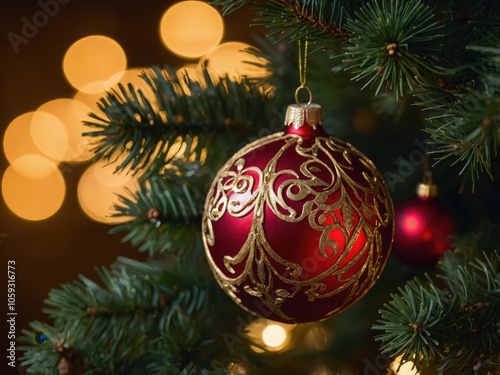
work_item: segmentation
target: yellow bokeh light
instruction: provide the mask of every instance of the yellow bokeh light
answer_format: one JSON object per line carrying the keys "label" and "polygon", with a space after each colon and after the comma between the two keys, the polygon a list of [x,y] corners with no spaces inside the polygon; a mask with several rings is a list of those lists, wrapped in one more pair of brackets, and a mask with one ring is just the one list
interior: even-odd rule
{"label": "yellow bokeh light", "polygon": [[291,339],[291,332],[295,327],[295,325],[290,325],[278,323],[273,321],[261,318],[253,321],[248,324],[245,329],[247,335],[255,345],[251,345],[252,350],[257,353],[263,353],[266,351],[277,351],[286,350],[290,343]]}
{"label": "yellow bokeh light", "polygon": [[68,136],[64,124],[55,116],[49,113],[43,111],[37,110],[33,115],[30,129],[31,137],[36,146],[40,149],[43,154],[55,160],[60,161],[64,160],[68,147]]}
{"label": "yellow bokeh light", "polygon": [[[73,97],[73,99],[78,101],[86,105],[89,109],[89,112],[81,119],[83,120],[93,121],[87,114],[92,113],[102,115],[102,113],[98,107],[98,101],[106,95],[103,93],[89,93],[82,91],[77,91]],[[87,128],[87,131],[91,131],[91,128]]]}
{"label": "yellow bokeh light", "polygon": [[28,112],[16,117],[8,126],[5,131],[3,139],[3,149],[7,160],[11,164],[18,158],[27,154],[38,154],[42,152],[33,141],[31,137],[31,124],[34,112]]}
{"label": "yellow bokeh light", "polygon": [[53,173],[57,170],[57,166],[54,162],[43,156],[38,154],[27,154],[20,157],[13,161],[11,165],[15,171],[25,177],[35,179],[41,179],[47,177]]}
{"label": "yellow bokeh light", "polygon": [[[134,67],[136,68],[127,69],[116,82],[114,85],[116,86],[116,83],[121,83],[125,85],[129,83],[132,83],[134,87],[140,89],[144,92],[150,90],[149,86],[143,78],[141,77],[143,72],[147,72],[149,68],[139,67]],[[108,87],[111,88],[112,86]]]}
{"label": "yellow bokeh light", "polygon": [[262,338],[265,345],[272,348],[277,348],[283,345],[287,338],[287,333],[285,329],[281,326],[276,324],[270,324],[263,329],[262,334]]}
{"label": "yellow bokeh light", "polygon": [[79,90],[91,93],[103,92],[111,84],[110,79],[113,75],[117,81],[121,77],[115,75],[125,70],[127,65],[127,61],[125,53],[120,45],[114,40],[108,37],[100,35],[93,35],[78,40],[69,47],[63,59],[63,69],[65,77],[72,86]]}
{"label": "yellow bokeh light", "polygon": [[215,8],[201,1],[182,1],[170,7],[163,15],[160,22],[160,36],[165,46],[174,53],[183,57],[190,58],[199,58],[217,46],[221,41],[224,31],[224,27],[222,17]]}
{"label": "yellow bokeh light", "polygon": [[204,56],[199,62],[200,66],[206,64],[209,71],[216,76],[228,76],[233,79],[240,79],[241,77],[258,78],[266,77],[269,73],[267,70],[254,64],[265,65],[266,60],[245,50],[252,47],[246,43],[238,42],[228,42],[220,45],[212,51]]}
{"label": "yellow bokeh light", "polygon": [[189,87],[189,83],[195,83],[193,82],[199,83],[201,87],[206,88],[205,79],[202,71],[198,65],[194,64],[190,64],[184,66],[177,70],[176,74],[183,92],[191,96],[191,93]]}
{"label": "yellow bokeh light", "polygon": [[[126,86],[130,83],[137,89],[140,89],[151,102],[153,100],[152,91],[145,81],[140,76],[145,69],[146,68],[132,68],[124,71],[121,71],[112,76],[104,86],[105,90],[109,91],[112,89],[117,89],[117,85],[120,83]],[[90,93],[86,91],[84,86],[83,91],[77,91],[73,97],[74,99],[83,103],[89,108],[89,113],[102,114],[98,107],[98,103],[101,99],[107,97],[105,92]],[[91,120],[87,114],[83,119],[86,120]],[[90,128],[86,129],[90,131]]]}
{"label": "yellow bokeh light", "polygon": [[113,174],[116,164],[107,165],[105,162],[98,162],[91,165],[83,174],[80,179],[78,186],[78,197],[80,205],[85,214],[95,221],[112,224],[126,221],[130,218],[116,218],[111,216],[113,211],[112,206],[118,202],[118,195],[124,195],[129,196],[125,189],[136,190],[137,180],[129,175],[119,174]]}
{"label": "yellow bokeh light", "polygon": [[404,363],[400,366],[402,357],[402,355],[398,357],[391,363],[390,368],[393,372],[394,374],[399,375],[419,375],[419,373],[416,368],[413,362],[409,361]]}
{"label": "yellow bokeh light", "polygon": [[2,180],[2,194],[5,202],[11,211],[21,218],[34,221],[43,220],[53,215],[58,211],[62,204],[65,196],[66,188],[64,180],[60,171],[56,167],[47,175],[40,178],[29,178],[18,172],[10,165],[4,173]]}
{"label": "yellow bokeh light", "polygon": [[178,69],[176,73],[179,80],[184,81],[188,77],[191,81],[195,81],[200,82],[204,80],[203,73],[198,64],[187,64]]}
{"label": "yellow bokeh light", "polygon": [[[140,89],[144,94],[150,94],[152,91],[150,87],[143,78],[141,78],[143,72],[148,70],[146,68],[133,68],[122,71],[112,76],[108,82],[105,87],[106,91],[109,91],[113,89],[118,90],[118,84],[122,84],[124,86],[128,86],[128,84],[132,84],[136,90]],[[148,95],[145,96],[149,99]]]}
{"label": "yellow bokeh light", "polygon": [[98,162],[93,165],[92,172],[94,175],[96,181],[100,184],[107,187],[116,188],[120,187],[125,186],[130,183],[133,178],[131,174],[123,173],[114,173],[116,168],[116,163],[107,164],[103,162]]}
{"label": "yellow bokeh light", "polygon": [[[32,126],[32,135],[36,144],[43,144],[43,152],[57,160],[78,162],[89,160],[93,155],[90,150],[90,145],[91,139],[82,135],[83,133],[92,130],[88,127],[83,125],[83,121],[90,111],[90,108],[82,102],[71,99],[64,98],[52,100],[39,107],[33,117]],[[52,121],[46,114],[54,117],[59,121]],[[55,152],[62,157],[58,158],[52,156]],[[37,114],[42,113],[41,117]]]}

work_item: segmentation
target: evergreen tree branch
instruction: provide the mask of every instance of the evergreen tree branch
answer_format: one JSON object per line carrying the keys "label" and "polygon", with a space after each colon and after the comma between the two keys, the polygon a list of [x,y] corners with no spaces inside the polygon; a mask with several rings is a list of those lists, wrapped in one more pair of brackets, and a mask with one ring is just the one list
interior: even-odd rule
{"label": "evergreen tree branch", "polygon": [[[274,28],[278,41],[284,38],[291,40],[307,37],[326,48],[339,68],[350,70],[354,75],[352,79],[362,81],[365,87],[373,87],[376,95],[388,89],[395,94],[396,98],[416,96],[419,103],[427,111],[429,122],[426,128],[436,146],[436,162],[444,161],[462,166],[461,174],[470,178],[473,184],[484,172],[493,178],[492,162],[497,158],[499,131],[497,117],[498,65],[498,51],[499,27],[499,5],[486,0],[475,2],[432,2],[427,5],[424,1],[381,0],[344,2],[340,1],[239,1],[236,6],[233,2],[221,0],[216,3],[222,5],[225,11],[232,11],[245,5],[251,5],[260,13],[256,22]],[[333,53],[327,48],[338,46],[339,41],[343,47]],[[389,110],[397,110],[398,106],[390,105]],[[379,101],[382,106],[389,101]]]}
{"label": "evergreen tree branch", "polygon": [[500,337],[497,324],[500,318],[499,308],[500,300],[500,281],[498,275],[500,268],[500,253],[494,252],[491,256],[483,255],[483,257],[472,260],[467,267],[463,266],[459,267],[454,278],[446,281],[450,291],[456,300],[453,314],[449,319],[449,325],[454,328],[455,334],[447,339],[447,353],[440,364],[440,368],[443,373],[483,374],[494,373],[500,369],[500,363],[497,348],[500,343]]}
{"label": "evergreen tree branch", "polygon": [[312,42],[320,42],[320,45],[328,44],[333,45],[346,41],[348,37],[346,31],[342,28],[348,15],[348,11],[357,1],[348,2],[339,0],[329,1],[293,0],[278,1],[272,0],[256,4],[255,9],[260,13],[255,23],[272,28],[271,36],[281,35],[280,39],[287,38],[291,40],[306,39]]}
{"label": "evergreen tree branch", "polygon": [[352,1],[338,0],[329,1],[307,0],[290,0],[280,1],[276,0],[258,1],[243,1],[218,0],[211,2],[217,6],[221,6],[224,14],[228,14],[239,9],[245,5],[251,5],[257,12],[256,24],[265,26],[272,29],[270,36],[281,35],[277,40],[286,39],[294,40],[305,38],[312,42],[322,42],[334,45],[347,40],[348,36],[343,26],[348,17],[361,1],[357,0]]}
{"label": "evergreen tree branch", "polygon": [[222,8],[222,11],[224,15],[228,15],[238,10],[248,4],[250,0],[215,0],[211,1],[212,6],[217,6]]}
{"label": "evergreen tree branch", "polygon": [[355,75],[353,79],[358,80],[367,80],[365,86],[375,86],[377,95],[383,88],[393,90],[396,97],[400,97],[408,90],[413,91],[418,87],[434,81],[439,71],[434,65],[439,60],[438,56],[441,51],[442,29],[431,9],[419,1],[409,2],[399,0],[383,1],[376,0],[368,3],[360,8],[355,14],[355,18],[349,20],[346,26],[351,35],[350,41],[351,45],[347,49],[344,61],[348,64],[348,69],[353,69]]}
{"label": "evergreen tree branch", "polygon": [[[411,281],[404,288],[399,288],[399,294],[390,296],[394,299],[380,310],[381,318],[373,328],[385,332],[376,336],[376,340],[384,342],[382,350],[391,355],[403,354],[403,361],[411,360],[419,369],[435,360],[442,374],[456,374],[473,375],[494,373],[500,369],[499,357],[496,348],[500,347],[500,333],[498,329],[500,318],[500,280],[498,276],[500,269],[500,253],[496,250],[498,234],[494,235],[490,231],[499,229],[492,227],[483,227],[480,237],[475,232],[468,236],[469,249],[458,249],[445,255],[437,267],[443,272],[439,277],[443,279],[445,286],[438,287],[436,282],[429,278],[424,282],[418,279]],[[480,256],[474,257],[479,245],[484,246]],[[471,244],[477,237],[481,238],[481,243]],[[485,239],[494,241],[485,243]]]}
{"label": "evergreen tree branch", "polygon": [[438,114],[429,117],[429,126],[425,129],[431,136],[436,147],[437,161],[450,159],[452,164],[462,164],[461,172],[470,175],[473,185],[475,180],[479,179],[482,172],[486,172],[493,180],[492,164],[498,156],[500,141],[500,57],[500,47],[478,46],[469,46],[469,50],[483,52],[484,58],[479,58],[477,63],[469,68],[475,72],[476,80],[469,87],[465,86],[462,90],[454,93],[454,102],[445,105],[439,100],[429,105],[428,110]]}
{"label": "evergreen tree branch", "polygon": [[[96,129],[84,134],[96,138],[94,150],[95,154],[94,160],[118,161],[117,171],[129,168],[137,172],[142,172],[144,177],[162,173],[165,165],[180,157],[217,166],[226,159],[231,150],[227,145],[236,143],[224,141],[224,148],[221,142],[225,135],[233,138],[261,120],[263,113],[268,110],[269,98],[259,92],[257,88],[250,86],[244,81],[233,81],[228,78],[213,79],[205,68],[203,72],[204,78],[203,83],[192,79],[186,75],[179,78],[175,71],[166,67],[162,69],[156,67],[141,76],[150,87],[150,93],[145,93],[136,89],[130,84],[126,86],[120,85],[101,99],[99,107],[105,117],[95,114],[90,114],[94,121],[86,121],[86,125]],[[211,154],[209,150],[218,150]]]}
{"label": "evergreen tree branch", "polygon": [[204,169],[198,164],[176,161],[171,168],[165,169],[165,176],[155,176],[141,183],[137,191],[128,196],[120,196],[113,216],[131,218],[130,220],[113,228],[110,233],[115,233],[125,231],[129,232],[123,237],[122,242],[129,242],[143,252],[147,251],[151,256],[157,253],[172,252],[182,255],[187,259],[191,257],[202,248],[200,232],[201,216],[203,212],[205,196],[204,189],[210,182],[211,174],[206,173],[202,177],[200,171]]}
{"label": "evergreen tree branch", "polygon": [[[37,322],[31,324],[33,329],[46,335],[48,340],[42,344],[35,342],[35,333],[25,331],[21,341],[30,345],[20,348],[25,352],[21,363],[30,366],[30,373],[49,373],[54,372],[55,364],[74,367],[83,372],[97,374],[116,374],[141,372],[149,361],[149,353],[158,349],[157,342],[166,334],[171,343],[160,347],[169,350],[170,365],[181,370],[192,363],[198,368],[208,366],[206,356],[207,339],[204,332],[210,324],[208,318],[212,316],[213,298],[209,283],[201,278],[198,273],[186,266],[190,271],[172,271],[175,267],[159,261],[144,263],[123,259],[108,270],[104,268],[97,270],[102,286],[82,276],[80,280],[51,291],[46,302],[49,307],[44,310],[55,322],[53,327]],[[48,362],[52,370],[46,372]],[[185,353],[191,353],[188,358]]]}
{"label": "evergreen tree branch", "polygon": [[380,312],[382,318],[373,328],[377,330],[382,330],[386,332],[377,336],[376,340],[387,342],[382,348],[382,352],[389,353],[394,356],[403,355],[401,362],[412,361],[418,369],[438,356],[442,350],[441,346],[444,328],[440,324],[445,313],[445,306],[441,303],[439,290],[432,286],[428,287],[417,279],[407,283],[404,288],[398,288],[399,294],[391,294],[392,301],[388,304],[384,304],[384,308]]}
{"label": "evergreen tree branch", "polygon": [[[28,373],[33,374],[60,375],[57,369],[61,356],[61,349],[65,347],[57,344],[58,342],[61,343],[59,332],[67,332],[73,330],[74,322],[57,322],[54,327],[42,322],[37,321],[29,323],[33,331],[23,330],[23,335],[19,339],[20,342],[26,344],[26,346],[21,346],[19,350],[25,350],[24,355],[21,359],[22,366],[29,366]],[[73,337],[77,340],[82,339],[78,334],[82,335],[83,331],[77,331],[78,333]],[[42,334],[43,340],[37,339]]]}

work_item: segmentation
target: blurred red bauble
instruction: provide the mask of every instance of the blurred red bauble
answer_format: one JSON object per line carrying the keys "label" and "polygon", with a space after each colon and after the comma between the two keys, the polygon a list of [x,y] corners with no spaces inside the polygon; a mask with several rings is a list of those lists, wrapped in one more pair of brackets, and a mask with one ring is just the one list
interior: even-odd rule
{"label": "blurred red bauble", "polygon": [[349,144],[327,135],[321,126],[322,116],[321,107],[315,104],[288,106],[285,131],[267,136],[248,145],[234,155],[218,172],[207,195],[202,230],[207,258],[215,277],[225,292],[243,308],[259,316],[286,323],[295,323],[322,320],[342,312],[362,297],[374,284],[383,270],[389,255],[394,231],[392,201],[383,179],[372,162]]}
{"label": "blurred red bauble", "polygon": [[395,229],[393,249],[396,256],[409,265],[417,267],[430,267],[436,264],[439,259],[451,246],[451,236],[456,229],[455,220],[451,213],[436,199],[436,186],[422,183],[418,186],[417,191],[418,196],[396,207],[395,220]]}

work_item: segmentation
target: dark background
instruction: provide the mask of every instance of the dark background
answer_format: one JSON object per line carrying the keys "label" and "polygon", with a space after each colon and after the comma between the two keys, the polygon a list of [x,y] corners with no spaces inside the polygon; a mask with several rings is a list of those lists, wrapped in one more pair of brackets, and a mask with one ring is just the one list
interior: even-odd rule
{"label": "dark background", "polygon": [[[72,98],[75,91],[64,78],[62,70],[62,60],[67,49],[73,42],[88,35],[99,34],[111,37],[121,45],[127,56],[129,68],[156,65],[181,66],[184,62],[168,51],[161,42],[158,31],[160,19],[165,10],[177,1],[167,0],[128,1],[62,0],[57,13],[24,44],[19,44],[17,54],[7,35],[12,32],[22,37],[23,17],[32,20],[33,15],[41,9],[39,1],[1,0],[0,5],[0,132],[2,141],[5,128],[14,118],[26,112],[33,111],[47,101],[59,98]],[[78,205],[77,192],[78,179],[89,164],[69,165],[61,167],[66,183],[66,196],[62,208],[51,218],[41,221],[28,221],[15,216],[0,197],[0,296],[3,327],[7,310],[7,260],[16,260],[16,336],[20,335],[22,329],[28,329],[28,322],[35,320],[48,320],[42,312],[43,302],[50,289],[71,281],[81,274],[95,279],[94,266],[109,265],[118,256],[139,258],[143,256],[128,245],[120,244],[120,235],[108,235],[109,225],[97,223],[86,217]],[[263,33],[260,29],[248,27],[253,16],[247,11],[240,11],[235,15],[224,18],[225,32],[222,42],[240,40],[255,45],[252,34]],[[2,144],[0,155],[0,173],[2,176],[7,166]],[[6,366],[7,358],[0,354],[0,368],[6,368],[13,373],[22,373],[22,369],[14,370]],[[2,329],[0,340],[1,349],[8,342],[6,330]],[[39,0],[44,3],[56,0]]]}

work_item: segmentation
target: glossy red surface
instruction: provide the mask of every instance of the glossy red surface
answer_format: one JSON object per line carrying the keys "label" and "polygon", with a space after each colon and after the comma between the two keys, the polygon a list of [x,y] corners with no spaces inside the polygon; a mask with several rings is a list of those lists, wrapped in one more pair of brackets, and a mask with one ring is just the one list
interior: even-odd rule
{"label": "glossy red surface", "polygon": [[[211,222],[214,244],[210,245],[205,242],[208,257],[218,281],[230,296],[245,309],[272,320],[291,323],[321,320],[342,312],[365,294],[379,277],[388,258],[393,235],[392,204],[386,190],[368,188],[370,177],[382,178],[367,159],[342,141],[328,137],[321,128],[315,130],[306,125],[297,129],[290,127],[285,132],[270,136],[269,141],[256,147],[248,145],[237,158],[231,159],[225,166],[230,168],[219,180],[219,188],[233,186],[226,190],[228,206],[242,207],[249,202],[265,197],[265,205],[256,204],[244,215],[231,215],[221,205],[221,217]],[[232,290],[218,276],[224,280],[242,278]],[[238,160],[245,165],[237,183],[234,176],[238,174]],[[289,295],[277,306],[276,301],[282,290]],[[254,170],[265,171],[276,160],[273,172],[260,174]],[[240,256],[239,260],[227,268],[226,260]],[[321,145],[312,158],[309,150],[316,144]],[[255,221],[256,215],[263,215],[261,228]],[[302,272],[295,274],[291,264],[299,266]],[[386,208],[380,202],[381,197],[390,203]],[[221,196],[214,184],[213,196]],[[388,218],[385,224],[381,225],[380,216]],[[335,147],[329,149],[329,140],[333,139]],[[286,146],[287,142],[295,142],[293,147]],[[346,160],[345,152],[349,153],[350,163]],[[321,251],[320,242],[327,243]],[[264,181],[272,175],[273,181]],[[375,207],[379,208],[379,216],[375,212]],[[285,134],[295,135],[286,139]],[[318,136],[323,138],[318,144]]]}
{"label": "glossy red surface", "polygon": [[451,244],[450,236],[454,233],[456,227],[454,218],[448,210],[436,199],[426,199],[415,198],[400,205],[396,209],[395,220],[396,226],[394,240],[394,252],[398,258],[410,265],[418,267],[428,267],[433,266],[450,246]]}

